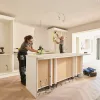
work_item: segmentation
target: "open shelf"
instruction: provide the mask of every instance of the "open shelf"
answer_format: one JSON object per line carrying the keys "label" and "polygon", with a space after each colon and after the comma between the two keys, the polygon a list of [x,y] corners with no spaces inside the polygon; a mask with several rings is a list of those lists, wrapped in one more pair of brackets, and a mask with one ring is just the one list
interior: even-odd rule
{"label": "open shelf", "polygon": [[12,60],[11,55],[7,55],[5,56],[0,56],[0,73],[3,73],[8,72],[12,70],[11,61]]}
{"label": "open shelf", "polygon": [[[14,18],[6,16],[0,15],[0,47],[4,47],[4,50],[2,51],[6,52],[4,54],[0,54],[0,74],[11,72],[13,71],[13,57],[12,53],[13,49],[13,24]],[[2,52],[1,48],[0,51],[1,52]]]}

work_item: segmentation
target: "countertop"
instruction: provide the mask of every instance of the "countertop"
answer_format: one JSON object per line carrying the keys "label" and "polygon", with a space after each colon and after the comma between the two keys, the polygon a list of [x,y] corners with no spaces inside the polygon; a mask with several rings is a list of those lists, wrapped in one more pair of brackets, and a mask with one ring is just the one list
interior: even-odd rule
{"label": "countertop", "polygon": [[26,56],[36,57],[38,59],[47,59],[60,58],[70,57],[83,56],[88,54],[83,54],[69,53],[55,53],[53,54],[43,54],[39,55],[35,54],[29,54]]}

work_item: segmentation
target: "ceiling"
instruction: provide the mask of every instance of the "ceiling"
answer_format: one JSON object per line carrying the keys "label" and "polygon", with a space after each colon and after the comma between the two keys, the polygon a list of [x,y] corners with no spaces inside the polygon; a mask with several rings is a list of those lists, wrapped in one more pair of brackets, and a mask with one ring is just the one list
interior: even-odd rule
{"label": "ceiling", "polygon": [[7,15],[15,16],[16,20],[21,22],[24,23],[31,25],[41,25],[51,27],[51,26],[55,26],[59,27],[68,28],[84,24],[99,20],[100,20],[100,0],[0,0],[0,12]]}

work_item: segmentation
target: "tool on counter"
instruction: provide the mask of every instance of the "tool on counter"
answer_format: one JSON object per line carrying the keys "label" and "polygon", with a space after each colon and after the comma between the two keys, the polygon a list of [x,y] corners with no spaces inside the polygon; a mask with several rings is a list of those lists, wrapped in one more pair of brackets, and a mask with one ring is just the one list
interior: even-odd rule
{"label": "tool on counter", "polygon": [[39,46],[38,53],[39,54],[43,54],[44,50],[42,46]]}
{"label": "tool on counter", "polygon": [[4,54],[5,52],[4,51],[4,47],[0,47],[1,51],[0,54]]}

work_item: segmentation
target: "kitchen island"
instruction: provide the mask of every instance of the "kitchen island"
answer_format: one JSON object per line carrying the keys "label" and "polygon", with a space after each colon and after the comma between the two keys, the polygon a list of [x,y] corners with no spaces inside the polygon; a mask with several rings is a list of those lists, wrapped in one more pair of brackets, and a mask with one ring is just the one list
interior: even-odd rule
{"label": "kitchen island", "polygon": [[44,54],[40,55],[32,54],[27,55],[26,60],[27,58],[26,65],[27,66],[26,73],[26,87],[31,94],[36,98],[37,97],[37,93],[39,89],[49,86],[51,86],[58,83],[59,82],[67,79],[71,77],[74,77],[80,74],[82,74],[82,68],[83,58],[83,54],[66,53],[58,54],[60,53],[56,53],[54,54]]}

